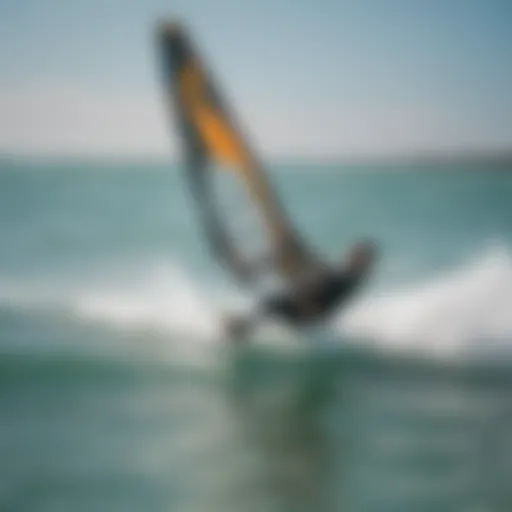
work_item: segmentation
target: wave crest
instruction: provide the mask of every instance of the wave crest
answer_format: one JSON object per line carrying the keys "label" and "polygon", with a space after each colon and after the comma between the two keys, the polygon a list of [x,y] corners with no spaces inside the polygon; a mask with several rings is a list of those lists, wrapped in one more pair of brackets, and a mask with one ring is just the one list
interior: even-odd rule
{"label": "wave crest", "polygon": [[[365,296],[339,315],[335,322],[335,327],[341,339],[369,340],[373,344],[385,349],[450,355],[463,352],[494,353],[507,351],[512,357],[512,253],[502,248],[487,251],[445,275],[420,281],[410,288]],[[102,275],[83,282],[72,282],[64,280],[57,284],[54,280],[23,281],[1,280],[0,303],[11,307],[61,312],[82,322],[93,322],[127,330],[148,329],[186,336],[189,344],[191,339],[214,340],[221,336],[221,310],[246,307],[247,300],[231,292],[214,294],[211,287],[195,281],[180,265],[160,262],[137,266],[138,270],[125,271],[124,279],[108,280]]]}
{"label": "wave crest", "polygon": [[422,282],[408,289],[374,296],[361,301],[340,317],[339,327],[345,332],[369,338],[389,348],[448,354],[463,351],[492,352],[498,349],[512,349],[512,254],[503,247],[487,251],[453,271],[429,281]]}

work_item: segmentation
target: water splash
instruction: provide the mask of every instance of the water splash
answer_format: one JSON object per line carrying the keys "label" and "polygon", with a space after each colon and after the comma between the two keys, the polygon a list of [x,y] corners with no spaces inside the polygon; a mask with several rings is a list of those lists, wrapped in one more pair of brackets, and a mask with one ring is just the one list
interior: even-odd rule
{"label": "water splash", "polygon": [[[505,247],[486,251],[450,272],[432,279],[419,281],[412,288],[400,290],[390,289],[386,293],[370,294],[358,301],[336,319],[337,336],[341,339],[371,340],[372,344],[385,349],[447,356],[470,352],[512,354],[512,254]],[[104,270],[96,277],[83,282],[42,279],[24,282],[3,279],[0,293],[0,303],[6,306],[64,314],[79,321],[99,324],[108,328],[130,331],[150,330],[168,337],[187,337],[187,345],[199,347],[202,342],[213,342],[222,337],[222,312],[246,308],[251,300],[231,290],[213,292],[217,287],[195,281],[182,265],[166,261],[154,261],[130,270],[122,279],[106,280]]]}
{"label": "water splash", "polygon": [[409,289],[368,297],[353,306],[338,319],[338,326],[342,332],[369,338],[388,348],[449,355],[463,351],[489,352],[498,348],[509,350],[512,355],[512,255],[505,248],[494,248],[476,257],[453,271],[429,281],[419,283]]}

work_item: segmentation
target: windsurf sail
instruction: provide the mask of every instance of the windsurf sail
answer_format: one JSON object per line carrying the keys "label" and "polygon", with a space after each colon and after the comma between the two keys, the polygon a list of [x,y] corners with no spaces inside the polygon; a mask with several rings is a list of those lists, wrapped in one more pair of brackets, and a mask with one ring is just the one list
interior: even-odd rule
{"label": "windsurf sail", "polygon": [[[317,258],[306,246],[288,220],[266,174],[237,125],[210,73],[204,65],[184,28],[176,23],[167,23],[158,27],[158,43],[163,63],[166,92],[180,133],[185,161],[185,171],[205,233],[216,256],[240,279],[246,280],[257,277],[261,272],[273,271],[279,276],[286,279],[298,278]],[[260,266],[259,261],[265,261],[266,265]]]}

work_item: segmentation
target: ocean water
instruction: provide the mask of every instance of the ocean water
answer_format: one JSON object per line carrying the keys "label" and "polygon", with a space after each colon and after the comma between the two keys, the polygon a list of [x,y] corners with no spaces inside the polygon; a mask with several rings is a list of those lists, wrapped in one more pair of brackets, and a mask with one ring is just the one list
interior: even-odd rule
{"label": "ocean water", "polygon": [[292,217],[314,246],[335,260],[353,238],[375,236],[382,248],[377,271],[361,294],[318,336],[309,332],[283,342],[278,335],[239,350],[228,346],[222,336],[221,319],[224,312],[247,298],[208,256],[180,173],[170,165],[1,162],[0,175],[0,511],[210,511],[408,511],[510,511],[512,505],[512,169],[475,165],[400,166],[274,165],[271,175]]}

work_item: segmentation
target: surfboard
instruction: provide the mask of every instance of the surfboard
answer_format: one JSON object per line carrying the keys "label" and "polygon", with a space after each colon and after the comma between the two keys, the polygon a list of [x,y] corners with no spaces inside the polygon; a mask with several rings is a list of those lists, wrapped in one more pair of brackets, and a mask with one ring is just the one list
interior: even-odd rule
{"label": "surfboard", "polygon": [[244,283],[258,282],[269,275],[292,281],[313,265],[318,263],[318,257],[303,240],[289,220],[261,162],[248,142],[225,99],[221,94],[218,83],[207,68],[187,30],[178,22],[159,24],[157,31],[157,42],[162,64],[166,103],[178,132],[184,172],[205,238],[213,254],[235,278]]}

